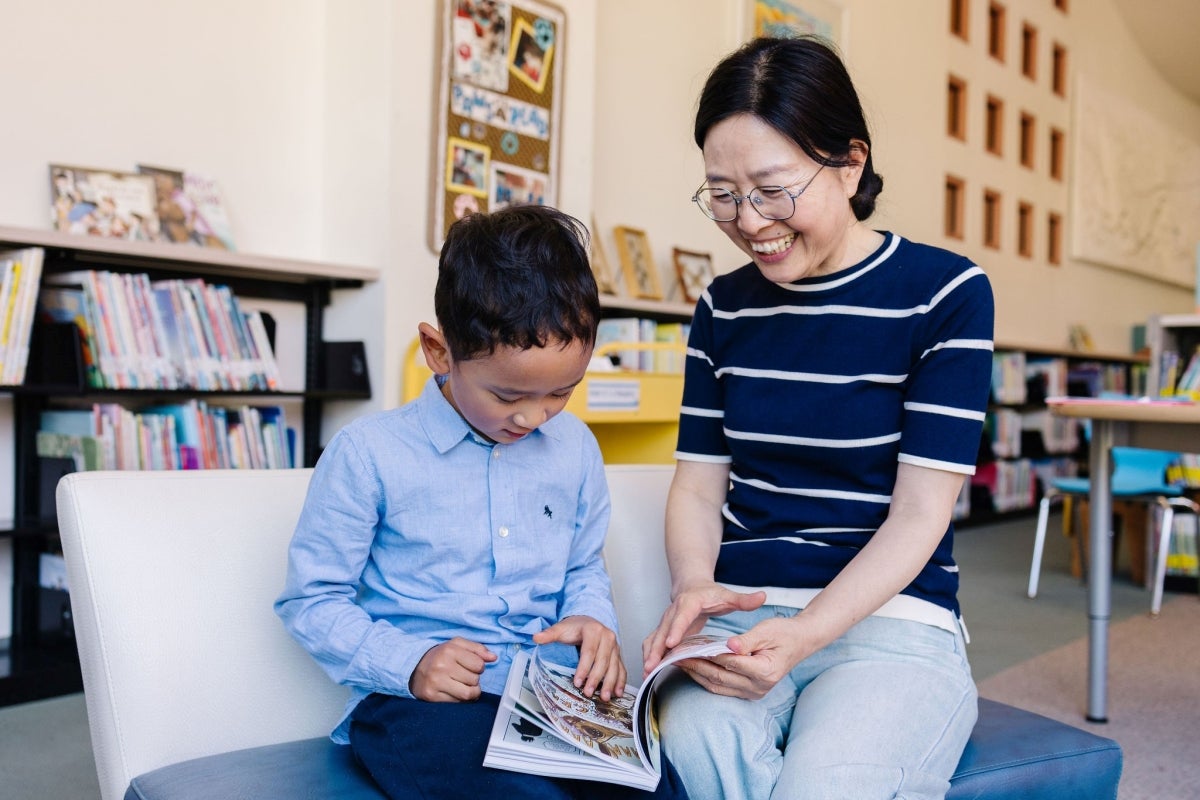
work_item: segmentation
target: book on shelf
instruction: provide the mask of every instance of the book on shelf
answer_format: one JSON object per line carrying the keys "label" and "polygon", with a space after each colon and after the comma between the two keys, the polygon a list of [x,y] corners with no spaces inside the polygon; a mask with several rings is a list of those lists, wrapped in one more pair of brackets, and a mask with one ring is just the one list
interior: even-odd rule
{"label": "book on shelf", "polygon": [[38,316],[41,321],[47,323],[66,323],[75,325],[80,345],[80,354],[83,361],[85,385],[94,388],[102,387],[103,383],[96,360],[97,346],[95,338],[95,332],[91,322],[92,314],[88,307],[87,296],[82,286],[65,286],[45,285],[40,289],[38,301]]}
{"label": "book on shelf", "polygon": [[1026,458],[1019,458],[1014,460],[1002,460],[978,465],[975,474],[970,479],[972,485],[986,489],[993,511],[1000,513],[1035,507],[1036,503],[1036,493],[1037,479],[1033,461]]}
{"label": "book on shelf", "polygon": [[51,220],[55,230],[100,237],[154,242],[160,238],[160,221],[157,213],[154,180],[148,175],[109,170],[50,164],[51,191]]}
{"label": "book on shelf", "polygon": [[597,334],[596,347],[626,343],[637,345],[673,345],[673,347],[644,347],[640,349],[618,349],[616,353],[619,369],[630,371],[682,373],[686,341],[691,323],[661,322],[651,318],[629,317],[605,317],[600,320]]}
{"label": "book on shelf", "polygon": [[182,244],[190,244],[229,250],[235,249],[230,219],[217,183],[210,177],[191,171],[137,164],[138,173],[149,176],[154,182],[157,215],[160,221],[160,240]]}
{"label": "book on shelf", "polygon": [[1195,399],[1200,398],[1200,347],[1197,347],[1190,357],[1177,380],[1172,383],[1163,382],[1164,394],[1168,393],[1179,396]]}
{"label": "book on shelf", "polygon": [[136,389],[193,389],[203,391],[272,391],[278,387],[278,369],[260,311],[242,311],[237,298],[227,286],[207,283],[200,278],[152,280],[145,273],[118,273],[91,269],[47,275],[40,293],[41,314],[45,320],[74,321],[79,328],[88,387],[95,388]]}
{"label": "book on shelf", "polygon": [[598,692],[588,698],[572,682],[577,657],[574,648],[560,645],[542,645],[518,654],[512,666],[490,736],[483,766],[542,775],[615,783],[652,791],[661,778],[661,751],[655,705],[656,686],[677,667],[679,661],[689,658],[708,658],[730,652],[723,638],[700,634],[683,639],[646,678],[640,688],[626,687],[624,695],[604,702]]}
{"label": "book on shelf", "polygon": [[36,305],[44,257],[42,248],[33,247],[0,252],[0,269],[4,273],[0,283],[0,301],[3,317],[0,321],[0,385],[21,385],[24,381],[28,360],[31,333],[36,314]]}
{"label": "book on shelf", "polygon": [[1182,514],[1175,516],[1167,545],[1166,575],[1194,577],[1200,573],[1200,559],[1197,548],[1197,519],[1196,515]]}
{"label": "book on shelf", "polygon": [[1024,351],[998,351],[993,354],[992,383],[992,400],[999,404],[1021,404],[1026,402],[1027,396],[1026,361]]}
{"label": "book on shelf", "polygon": [[1025,361],[1026,402],[1041,400],[1048,396],[1059,396],[1067,394],[1068,380],[1068,364],[1066,358],[1052,357],[1033,357],[1026,354]]}
{"label": "book on shelf", "polygon": [[[597,348],[607,344],[628,343],[635,343],[640,340],[641,332],[641,323],[639,318],[633,317],[606,317],[599,321],[597,332],[596,343]],[[638,369],[640,364],[638,350],[621,350],[616,353],[618,365],[621,369],[632,370]]]}
{"label": "book on shelf", "polygon": [[654,371],[665,373],[675,373],[680,374],[684,372],[685,348],[690,328],[690,323],[676,322],[665,323],[660,321],[656,326],[655,333],[655,342],[677,345],[678,350],[654,350]]}
{"label": "book on shelf", "polygon": [[106,469],[161,470],[237,468],[241,469],[290,468],[296,466],[295,430],[289,427],[283,407],[242,405],[234,408],[208,405],[205,401],[193,398],[181,403],[153,405],[131,409],[116,403],[97,403],[86,409],[49,409],[42,412],[35,447],[38,457],[70,459],[76,471]]}

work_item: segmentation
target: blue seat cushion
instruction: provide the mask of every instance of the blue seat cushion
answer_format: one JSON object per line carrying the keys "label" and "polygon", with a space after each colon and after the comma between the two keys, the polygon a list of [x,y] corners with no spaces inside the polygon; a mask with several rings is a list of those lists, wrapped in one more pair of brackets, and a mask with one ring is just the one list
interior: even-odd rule
{"label": "blue seat cushion", "polygon": [[[1115,797],[1122,767],[1122,752],[1117,742],[1003,703],[980,699],[979,718],[951,784],[946,800],[1098,800]],[[151,771],[132,779],[124,800],[216,800],[222,798],[253,798],[257,800],[387,800],[353,758],[350,750],[323,737],[242,750],[190,760]]]}
{"label": "blue seat cushion", "polygon": [[238,798],[260,800],[388,800],[355,760],[349,747],[334,744],[327,736],[235,751],[189,760],[150,771],[134,778],[125,793],[125,800],[220,800]]}
{"label": "blue seat cushion", "polygon": [[952,781],[946,800],[967,800],[971,798],[994,800],[1101,800],[1116,797],[1123,763],[1122,751],[1115,741],[1025,710],[982,698],[979,702],[979,717]]}

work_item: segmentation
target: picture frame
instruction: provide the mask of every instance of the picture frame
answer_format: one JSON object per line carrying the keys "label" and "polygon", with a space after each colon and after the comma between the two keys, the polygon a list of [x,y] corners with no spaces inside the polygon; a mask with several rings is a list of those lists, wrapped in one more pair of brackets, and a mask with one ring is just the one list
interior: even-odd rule
{"label": "picture frame", "polygon": [[845,8],[839,0],[745,0],[745,40],[761,36],[790,37],[806,35],[816,35],[828,40],[844,50],[846,42]]}
{"label": "picture frame", "polygon": [[592,221],[590,243],[591,266],[598,288],[601,293],[612,295],[617,294],[613,273],[601,240],[600,229],[593,217]]}
{"label": "picture frame", "polygon": [[673,251],[673,261],[681,292],[687,302],[694,303],[698,301],[714,276],[711,254],[702,252],[693,251],[675,247]]}
{"label": "picture frame", "polygon": [[491,152],[489,147],[452,136],[448,141],[445,181],[449,189],[480,197],[487,197],[487,176],[490,168]]}
{"label": "picture frame", "polygon": [[635,298],[655,300],[662,300],[663,296],[657,265],[655,265],[647,234],[644,230],[627,226],[615,226],[613,230],[623,274],[630,295]]}
{"label": "picture frame", "polygon": [[491,163],[489,210],[494,211],[516,205],[544,205],[547,191],[547,176],[543,173],[526,169],[510,164],[495,161]]}
{"label": "picture frame", "polygon": [[508,67],[512,75],[538,93],[543,93],[547,75],[550,71],[554,54],[553,38],[543,37],[527,20],[518,18],[514,22],[510,47]]}

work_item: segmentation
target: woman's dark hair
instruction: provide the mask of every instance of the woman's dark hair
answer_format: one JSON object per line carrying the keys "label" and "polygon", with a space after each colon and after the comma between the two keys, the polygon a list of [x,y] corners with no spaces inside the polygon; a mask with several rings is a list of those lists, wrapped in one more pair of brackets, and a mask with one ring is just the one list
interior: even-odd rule
{"label": "woman's dark hair", "polygon": [[884,182],[873,166],[870,135],[859,98],[844,64],[830,43],[814,35],[795,38],[756,38],[723,59],[711,72],[699,99],[694,132],[696,144],[702,148],[711,128],[730,116],[751,113],[794,142],[814,161],[831,167],[848,165],[851,140],[860,140],[869,146],[856,193],[849,201],[857,219],[866,220],[873,212]]}
{"label": "woman's dark hair", "polygon": [[500,345],[523,349],[545,346],[549,341],[594,343],[600,312],[597,284],[590,265],[588,229],[578,220],[552,207],[527,205],[511,207],[490,213],[469,214],[451,225],[442,248],[434,299],[436,318],[454,359],[463,360],[489,355]]}

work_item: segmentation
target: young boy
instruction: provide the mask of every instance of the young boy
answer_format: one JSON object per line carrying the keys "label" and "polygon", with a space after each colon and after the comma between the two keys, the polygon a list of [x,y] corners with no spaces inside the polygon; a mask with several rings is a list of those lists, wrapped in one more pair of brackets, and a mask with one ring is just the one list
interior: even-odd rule
{"label": "young boy", "polygon": [[[554,641],[577,646],[580,656],[575,683],[607,699],[622,692],[626,677],[617,641],[615,612],[601,555],[609,517],[609,501],[599,446],[583,422],[561,411],[590,363],[600,310],[596,285],[589,265],[586,230],[576,219],[546,206],[524,206],[464,217],[450,228],[441,252],[434,304],[438,325],[419,324],[420,345],[434,375],[414,402],[355,421],[333,436],[315,470],[290,549],[286,587],[274,606],[290,632],[337,682],[352,688],[346,713],[331,737],[346,744],[391,798],[602,798],[647,796],[617,785],[555,779],[482,767],[487,742],[513,656],[521,649]],[[683,797],[674,772],[667,763],[655,797]]]}

